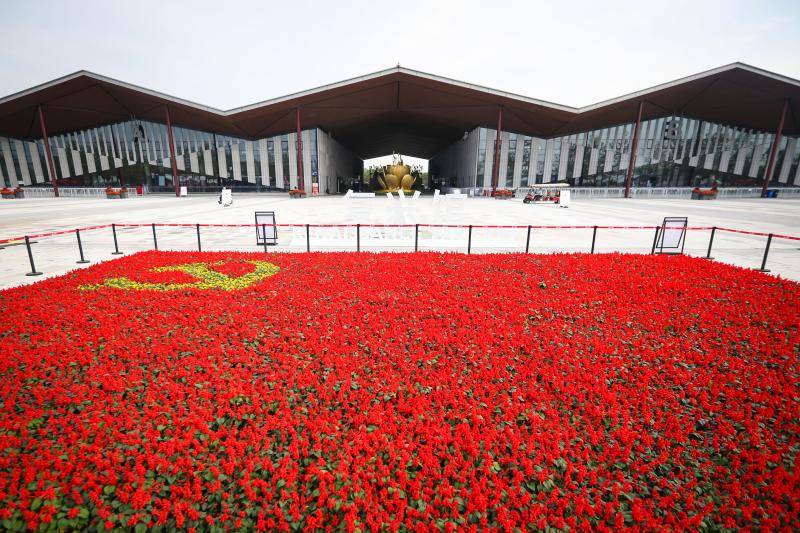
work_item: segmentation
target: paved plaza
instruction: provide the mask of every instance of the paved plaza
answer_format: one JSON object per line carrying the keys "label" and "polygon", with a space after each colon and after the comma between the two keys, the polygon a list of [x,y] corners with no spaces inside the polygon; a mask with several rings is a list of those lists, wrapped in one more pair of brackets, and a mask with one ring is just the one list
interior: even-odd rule
{"label": "paved plaza", "polygon": [[[0,239],[106,224],[254,224],[254,211],[274,211],[278,224],[414,224],[600,226],[657,225],[666,216],[687,216],[690,226],[714,226],[766,233],[800,235],[800,200],[750,199],[708,201],[621,199],[575,200],[568,209],[551,204],[527,205],[518,199],[467,198],[460,202],[436,202],[428,195],[401,206],[382,197],[352,202],[336,196],[291,200],[283,194],[238,195],[230,207],[219,206],[216,195],[197,195],[181,198],[161,194],[123,200],[76,198],[3,200],[0,204]],[[0,288],[29,283],[87,265],[77,265],[78,251],[74,232],[62,235],[34,238],[32,247],[36,266],[43,276],[27,277],[30,266],[24,244],[15,243],[0,249]],[[716,232],[712,254],[714,259],[752,269],[760,266],[766,241],[766,237]],[[592,239],[592,228],[576,229],[532,229],[530,253],[589,252]],[[654,231],[644,229],[598,229],[595,252],[650,253]],[[473,228],[472,253],[525,251],[527,229]],[[257,250],[254,227],[201,227],[202,250]],[[361,250],[414,250],[414,229],[360,228]],[[767,265],[774,275],[800,280],[800,241],[773,239]],[[466,228],[422,228],[419,234],[419,249],[466,252],[468,237]],[[310,228],[311,251],[356,250],[356,228]],[[111,227],[81,232],[85,256],[93,263],[115,258]],[[194,227],[157,227],[159,250],[197,250],[197,235]],[[153,248],[152,227],[118,227],[118,245],[124,255]],[[305,251],[306,245],[305,228],[281,228],[273,251]],[[711,232],[706,230],[689,230],[684,253],[705,257]]]}

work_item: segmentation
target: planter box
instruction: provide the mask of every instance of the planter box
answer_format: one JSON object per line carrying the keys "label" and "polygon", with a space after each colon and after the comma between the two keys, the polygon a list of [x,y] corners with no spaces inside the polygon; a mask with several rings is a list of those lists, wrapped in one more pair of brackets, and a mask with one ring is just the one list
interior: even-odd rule
{"label": "planter box", "polygon": [[111,194],[107,193],[107,198],[110,199],[118,199],[120,198],[120,194],[118,193]]}
{"label": "planter box", "polygon": [[15,198],[15,194],[13,193],[3,193],[2,196],[3,199],[13,199]]}
{"label": "planter box", "polygon": [[714,194],[703,194],[696,192],[692,192],[691,199],[696,200],[711,200],[716,199],[717,195],[716,193]]}
{"label": "planter box", "polygon": [[120,191],[119,196],[121,198],[128,198],[129,196],[129,195],[128,191]]}
{"label": "planter box", "polygon": [[15,198],[24,198],[25,196],[24,190],[18,190],[20,191],[15,191],[14,194]]}

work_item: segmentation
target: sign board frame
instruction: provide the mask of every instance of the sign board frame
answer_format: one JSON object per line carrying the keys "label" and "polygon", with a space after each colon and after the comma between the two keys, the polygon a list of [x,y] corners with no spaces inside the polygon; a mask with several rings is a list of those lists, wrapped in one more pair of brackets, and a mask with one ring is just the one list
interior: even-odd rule
{"label": "sign board frame", "polygon": [[278,243],[275,213],[274,211],[255,211],[256,236],[257,240],[256,244],[260,246],[264,245],[266,239],[266,245],[274,246]]}
{"label": "sign board frame", "polygon": [[688,223],[688,217],[664,217],[662,224],[657,229],[653,247],[653,253],[672,255],[682,255],[684,250],[686,234]]}

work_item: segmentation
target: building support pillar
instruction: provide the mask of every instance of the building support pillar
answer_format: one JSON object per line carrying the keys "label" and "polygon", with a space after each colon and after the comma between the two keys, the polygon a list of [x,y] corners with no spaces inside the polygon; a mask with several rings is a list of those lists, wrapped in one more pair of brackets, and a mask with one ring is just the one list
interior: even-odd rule
{"label": "building support pillar", "polygon": [[773,174],[780,145],[782,138],[782,132],[788,107],[788,99],[784,101],[780,118],[776,133],[772,144],[768,161],[764,176],[764,181],[762,189],[761,196],[763,198],[767,196],[767,191]]}
{"label": "building support pillar", "polygon": [[638,145],[644,101],[639,101],[637,118],[635,123],[632,141],[630,150],[630,154],[625,185],[624,198],[630,198],[630,191],[632,183],[636,160],[636,154],[638,149]]}
{"label": "building support pillar", "polygon": [[304,185],[303,166],[303,148],[302,139],[301,116],[301,112],[300,107],[296,107],[296,154],[297,162],[298,184],[298,189],[305,191]]}
{"label": "building support pillar", "polygon": [[180,183],[178,173],[176,156],[174,138],[169,107],[165,105],[166,124],[167,128],[171,164],[173,179],[173,183],[176,196],[180,197]]}
{"label": "building support pillar", "polygon": [[47,132],[45,119],[43,110],[41,104],[37,109],[46,157],[51,180],[54,190],[54,196],[59,197],[59,192],[53,159],[49,139]]}
{"label": "building support pillar", "polygon": [[498,117],[494,153],[492,171],[492,194],[493,196],[498,186],[499,178],[500,154],[502,146],[502,127],[503,111],[502,106],[498,106]]}

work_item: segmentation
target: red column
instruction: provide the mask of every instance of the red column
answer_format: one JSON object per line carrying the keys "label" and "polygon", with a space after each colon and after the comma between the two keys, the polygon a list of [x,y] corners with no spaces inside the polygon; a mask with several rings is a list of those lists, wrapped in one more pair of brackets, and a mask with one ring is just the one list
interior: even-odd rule
{"label": "red column", "polygon": [[47,132],[42,106],[38,106],[38,116],[45,149],[47,162],[55,197],[59,197],[59,191],[57,183],[57,178],[52,157],[51,149]]}
{"label": "red column", "polygon": [[493,161],[492,174],[492,195],[496,190],[499,179],[500,154],[502,145],[501,133],[502,135],[502,105],[498,109],[498,119]]}
{"label": "red column", "polygon": [[300,110],[299,106],[296,110],[296,155],[297,161],[298,183],[298,187],[300,190],[304,190],[303,166],[303,152]]}
{"label": "red column", "polygon": [[173,182],[176,196],[180,196],[180,185],[177,167],[177,162],[175,153],[175,149],[173,131],[171,122],[171,118],[168,106],[165,105],[166,120],[166,124],[168,132],[168,138],[170,154],[171,165],[173,177]]}
{"label": "red column", "polygon": [[630,198],[630,191],[632,184],[633,175],[635,166],[636,158],[643,108],[643,101],[639,101],[638,113],[635,125],[630,151],[630,156],[628,165],[624,196],[626,198]]}
{"label": "red column", "polygon": [[761,197],[766,197],[768,188],[774,171],[777,155],[782,137],[782,132],[788,107],[788,100],[784,100],[784,102],[778,126],[771,148],[767,166],[764,176],[764,182],[762,190]]}

